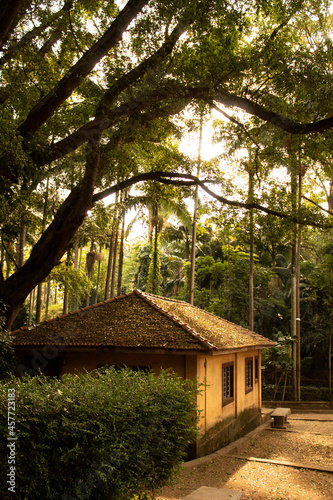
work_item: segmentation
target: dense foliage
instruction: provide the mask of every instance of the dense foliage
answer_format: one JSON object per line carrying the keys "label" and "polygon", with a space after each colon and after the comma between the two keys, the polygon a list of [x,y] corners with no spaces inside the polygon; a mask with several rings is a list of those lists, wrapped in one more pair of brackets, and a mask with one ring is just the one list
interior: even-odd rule
{"label": "dense foliage", "polygon": [[[332,86],[330,24],[330,2],[305,0],[282,1],[183,1],[129,0],[125,5],[111,2],[17,0],[0,6],[0,53],[1,81],[0,104],[1,111],[0,132],[2,147],[0,157],[1,194],[0,213],[3,272],[0,277],[0,297],[6,305],[7,326],[11,326],[29,293],[45,279],[68,251],[89,210],[101,199],[141,181],[152,180],[166,183],[195,182],[188,176],[194,171],[192,162],[177,150],[176,142],[184,132],[183,117],[218,108],[237,108],[247,115],[239,127],[235,124],[243,118],[229,116],[238,131],[236,143],[247,149],[251,141],[261,149],[256,156],[258,171],[270,169],[288,160],[288,165],[295,174],[298,161],[318,160],[325,175],[331,176],[331,162],[327,159],[333,121],[331,115]],[[216,136],[230,140],[230,150],[235,148],[235,130],[220,124]],[[245,204],[243,192],[238,203]]]}
{"label": "dense foliage", "polygon": [[[17,438],[15,445],[16,499],[101,499],[128,500],[137,495],[153,491],[168,479],[184,456],[187,446],[196,437],[195,382],[181,381],[170,373],[163,372],[158,376],[124,369],[118,372],[113,369],[78,375],[67,375],[58,380],[40,376],[21,380],[16,379],[0,385],[1,412],[1,457],[8,457],[7,392],[15,390],[16,418],[15,434]],[[9,467],[6,460],[1,459],[1,491],[3,495],[7,492],[6,476]]]}

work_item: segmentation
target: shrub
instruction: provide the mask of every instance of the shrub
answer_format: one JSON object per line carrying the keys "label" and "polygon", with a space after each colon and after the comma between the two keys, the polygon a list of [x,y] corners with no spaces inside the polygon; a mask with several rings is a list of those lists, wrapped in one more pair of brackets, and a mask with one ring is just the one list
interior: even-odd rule
{"label": "shrub", "polygon": [[[161,486],[172,474],[185,455],[187,446],[195,438],[197,418],[195,404],[196,384],[191,381],[181,381],[174,375],[164,372],[157,376],[125,369],[118,372],[111,368],[102,373],[100,371],[78,375],[65,375],[60,379],[51,379],[41,375],[33,378],[17,379],[0,384],[1,425],[1,456],[8,456],[7,398],[8,388],[15,389],[16,405],[16,420],[15,465],[17,498],[32,499],[103,499],[124,500],[153,490]],[[5,493],[8,487],[2,479],[7,477],[9,466],[3,459],[0,466],[2,482],[0,492]]]}
{"label": "shrub", "polygon": [[17,365],[17,362],[14,349],[12,345],[12,339],[11,334],[0,329],[0,379],[4,379],[10,376],[10,375],[15,369]]}
{"label": "shrub", "polygon": [[[301,386],[301,401],[330,401],[330,392],[328,388],[323,387],[305,386]],[[267,385],[263,387],[263,400],[268,401],[274,400],[275,390],[275,385]],[[287,386],[286,388],[284,400],[287,401],[293,401],[293,395],[291,386]],[[277,401],[281,401],[282,399],[283,388],[280,387],[276,394],[275,399]]]}

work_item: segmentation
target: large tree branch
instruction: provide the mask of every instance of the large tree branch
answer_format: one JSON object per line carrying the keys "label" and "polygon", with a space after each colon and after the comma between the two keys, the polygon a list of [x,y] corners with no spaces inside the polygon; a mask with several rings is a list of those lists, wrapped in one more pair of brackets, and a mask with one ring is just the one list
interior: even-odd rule
{"label": "large tree branch", "polygon": [[[163,103],[162,99],[167,96],[165,92],[156,92],[149,94],[143,94],[108,111],[107,115],[102,115],[84,125],[70,135],[54,144],[42,152],[37,151],[31,152],[31,157],[37,166],[42,166],[63,157],[76,150],[88,141],[93,140],[95,136],[109,129],[116,124],[122,119],[130,119],[137,123],[140,127],[146,126],[154,120],[158,118],[174,115],[184,109],[191,99],[179,99],[167,104]],[[150,110],[150,108],[155,102],[160,104],[155,109]],[[126,142],[126,137],[123,137],[121,141]],[[146,109],[148,112],[141,112]]]}
{"label": "large tree branch", "polygon": [[[110,128],[114,124],[115,120],[122,116],[130,116],[137,112],[143,104],[147,104],[152,102],[152,94],[145,93],[141,96],[119,106],[113,109],[110,106],[118,95],[150,71],[163,61],[172,51],[180,37],[186,30],[191,22],[191,18],[179,23],[158,50],[132,70],[121,78],[105,92],[101,102],[97,109],[95,119],[84,125],[68,137],[58,142],[52,146],[50,152],[51,156],[47,155],[36,162],[39,164],[55,160],[62,157],[70,152],[75,150],[88,140],[94,137],[95,132],[99,133]],[[163,116],[172,114],[169,106],[167,112],[164,108]],[[150,114],[149,121],[156,117],[156,112],[154,115]],[[175,112],[180,110],[178,105]]]}
{"label": "large tree branch", "polygon": [[130,187],[140,182],[152,180],[162,183],[172,185],[188,185],[193,186],[198,185],[209,195],[222,203],[231,206],[248,209],[254,208],[268,214],[287,219],[287,218],[291,218],[290,214],[285,213],[265,207],[257,203],[247,203],[234,200],[230,200],[215,193],[208,188],[206,184],[209,183],[217,183],[213,180],[201,180],[197,177],[191,174],[173,172],[154,171],[150,172],[142,173],[120,182],[109,188],[93,195],[93,202],[95,203],[117,192]]}
{"label": "large tree branch", "polygon": [[0,4],[0,48],[4,43],[10,34],[12,30],[20,10],[27,2],[26,0],[12,0],[8,1],[2,1]]}
{"label": "large tree branch", "polygon": [[74,151],[89,140],[93,140],[95,134],[99,134],[115,125],[119,119],[134,117],[140,123],[146,123],[161,116],[171,115],[180,111],[192,100],[201,99],[213,106],[215,100],[226,106],[239,108],[268,122],[291,134],[301,134],[320,133],[333,128],[333,116],[316,122],[301,124],[275,112],[268,110],[262,105],[248,99],[231,94],[220,90],[216,91],[212,90],[208,87],[183,87],[169,82],[165,87],[143,94],[112,109],[104,109],[104,114],[87,123],[70,135],[51,146],[41,154],[36,150],[31,155],[36,164],[40,166],[63,157]]}
{"label": "large tree branch", "polygon": [[266,207],[255,202],[248,203],[235,200],[231,200],[217,194],[206,186],[210,183],[218,182],[214,180],[201,180],[197,177],[191,174],[172,172],[154,171],[139,174],[116,184],[107,189],[93,195],[93,203],[100,201],[106,197],[122,190],[130,187],[140,182],[149,181],[154,181],[169,185],[182,186],[198,186],[210,196],[223,204],[248,210],[255,209],[267,214],[295,222],[302,225],[306,225],[323,228],[323,224],[312,221],[310,222],[290,213],[283,212]]}
{"label": "large tree branch", "polygon": [[300,135],[305,135],[315,133],[321,133],[332,128],[333,126],[333,117],[325,118],[314,122],[300,123],[276,112],[268,110],[264,106],[246,98],[241,97],[221,91],[212,93],[212,98],[216,101],[227,106],[236,107],[269,123],[291,134]]}
{"label": "large tree branch", "polygon": [[129,0],[126,5],[105,33],[80,59],[63,78],[59,81],[58,85],[37,104],[32,108],[24,122],[20,125],[19,130],[20,134],[25,138],[34,134],[54,113],[58,108],[72,93],[80,84],[85,77],[89,74],[96,65],[110,50],[114,45],[120,41],[125,30],[141,11],[143,7],[149,3],[149,0]]}
{"label": "large tree branch", "polygon": [[81,183],[73,189],[61,206],[55,216],[52,222],[32,249],[30,256],[20,269],[15,272],[4,282],[0,288],[0,293],[6,297],[7,303],[11,305],[8,318],[7,318],[9,326],[31,290],[39,283],[43,281],[58,263],[68,248],[75,234],[82,223],[88,211],[93,205],[92,198],[100,160],[98,145],[92,144],[87,156],[85,174]]}
{"label": "large tree branch", "polygon": [[[21,48],[32,42],[33,40],[44,32],[46,28],[59,19],[63,14],[65,12],[71,8],[73,0],[67,0],[62,8],[58,11],[53,13],[48,17],[46,21],[35,27],[24,35],[21,39],[14,43],[9,46],[5,53],[0,59],[0,66],[11,60],[19,52]],[[41,55],[45,54],[46,49],[46,45],[50,45],[49,41],[45,43],[40,52]],[[61,35],[61,32],[58,25],[55,30],[58,35],[58,40]],[[50,35],[50,39],[54,40],[54,33]]]}
{"label": "large tree branch", "polygon": [[96,112],[96,117],[104,114],[108,115],[109,107],[120,93],[129,87],[140,78],[146,74],[149,69],[150,71],[165,59],[172,51],[180,37],[188,28],[192,21],[192,19],[188,19],[179,23],[173,30],[159,49],[128,73],[118,79],[116,83],[107,90],[104,95],[101,103]]}

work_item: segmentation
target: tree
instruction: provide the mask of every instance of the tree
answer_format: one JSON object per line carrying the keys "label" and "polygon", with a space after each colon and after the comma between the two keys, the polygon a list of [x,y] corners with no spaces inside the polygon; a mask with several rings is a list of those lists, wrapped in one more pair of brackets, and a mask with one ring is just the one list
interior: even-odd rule
{"label": "tree", "polygon": [[[97,1],[92,4],[79,0],[67,0],[57,6],[47,1],[17,0],[0,6],[1,75],[2,85],[0,94],[1,116],[0,132],[2,147],[0,171],[2,185],[0,220],[9,227],[16,224],[14,207],[20,205],[30,211],[30,201],[35,189],[48,177],[59,176],[70,192],[59,208],[51,223],[35,243],[26,262],[8,277],[0,276],[0,297],[6,305],[7,326],[10,326],[30,291],[47,277],[54,266],[58,265],[70,245],[77,230],[94,203],[110,193],[110,184],[114,192],[149,178],[166,182],[171,180],[152,172],[146,172],[152,177],[142,177],[144,166],[122,162],[123,145],[135,142],[155,142],[176,130],[170,119],[194,101],[201,100],[211,107],[215,103],[241,109],[266,123],[268,131],[275,127],[292,134],[328,134],[333,125],[331,110],[326,108],[332,92],[332,74],[329,62],[328,9],[325,3],[283,3],[254,1],[248,4],[245,12],[241,2],[190,1],[129,0],[121,10],[112,2]],[[304,35],[305,24],[315,42]],[[309,83],[302,78],[305,71],[310,75]]]}

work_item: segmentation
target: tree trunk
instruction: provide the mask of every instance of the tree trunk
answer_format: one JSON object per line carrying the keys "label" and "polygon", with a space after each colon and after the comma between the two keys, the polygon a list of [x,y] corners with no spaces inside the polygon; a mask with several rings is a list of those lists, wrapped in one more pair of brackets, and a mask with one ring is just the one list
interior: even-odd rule
{"label": "tree trunk", "polygon": [[80,252],[79,244],[79,240],[76,236],[75,240],[74,255],[74,268],[75,270],[79,269],[79,250]]}
{"label": "tree trunk", "polygon": [[111,287],[110,297],[114,299],[115,293],[116,273],[118,245],[119,223],[119,212],[117,208],[117,212],[115,217],[114,238],[113,259],[112,266]]}
{"label": "tree trunk", "polygon": [[328,204],[328,210],[331,212],[333,212],[333,177],[330,181],[330,188],[328,198],[327,200]]}
{"label": "tree trunk", "polygon": [[44,319],[47,320],[48,316],[48,311],[50,299],[51,287],[51,282],[50,277],[47,282],[46,291],[45,309],[45,314]]}
{"label": "tree trunk", "polygon": [[330,332],[329,337],[329,353],[328,351],[329,357],[329,392],[330,400],[332,400],[332,332]]}
{"label": "tree trunk", "polygon": [[36,305],[36,314],[35,323],[37,324],[41,322],[42,301],[43,289],[43,283],[39,283],[37,288]]}
{"label": "tree trunk", "polygon": [[[39,283],[38,286],[37,290],[36,307],[36,323],[40,323],[41,321],[42,301],[43,287],[43,283]],[[47,219],[48,203],[49,199],[48,195],[49,191],[49,178],[47,178],[47,182],[44,202],[43,207],[42,231],[43,232],[45,231],[47,224]]]}
{"label": "tree trunk", "polygon": [[35,296],[36,289],[34,288],[30,293],[29,309],[28,324],[29,325],[33,324],[32,323],[32,312],[34,308],[34,304]]}
{"label": "tree trunk", "polygon": [[[249,328],[252,332],[254,329],[254,217],[253,208],[251,208],[249,216],[250,216],[250,245],[249,268]],[[250,156],[249,179],[249,188],[248,199],[249,203],[253,202],[254,192],[254,175],[252,171],[251,160]]]}
{"label": "tree trunk", "polygon": [[24,254],[25,244],[26,230],[25,228],[21,228],[21,229],[17,236],[17,241],[16,250],[17,256],[16,261],[16,265],[18,269],[22,267],[24,263]]}
{"label": "tree trunk", "polygon": [[113,264],[114,249],[115,241],[116,225],[117,213],[118,193],[116,193],[115,204],[115,210],[112,221],[110,240],[109,247],[108,263],[107,270],[106,282],[105,287],[104,300],[108,300],[110,295],[110,288]]}
{"label": "tree trunk", "polygon": [[[98,302],[99,294],[99,289],[100,275],[101,263],[101,259],[99,259],[98,264],[98,268],[96,284],[96,290],[95,299],[94,303],[96,304]],[[99,250],[100,255],[102,251],[102,245],[100,245]]]}
{"label": "tree trunk", "polygon": [[[63,314],[67,314],[69,311],[69,292],[67,283],[65,283],[64,291],[63,304]],[[67,252],[66,262],[66,266],[67,268],[70,262],[70,249],[68,249]]]}
{"label": "tree trunk", "polygon": [[12,0],[10,1],[1,2],[0,7],[0,48],[4,44],[11,31],[13,26],[15,26],[15,21],[21,8],[22,8],[27,4],[26,0]]}
{"label": "tree trunk", "polygon": [[[120,243],[118,269],[118,275],[117,292],[117,296],[121,295],[122,291],[122,278],[123,270],[124,250],[125,228],[125,217],[126,213],[125,206],[123,206],[122,211],[122,221],[121,234]],[[126,198],[126,193],[124,198],[125,200]]]}
{"label": "tree trunk", "polygon": [[[189,303],[193,305],[194,301],[195,275],[195,267],[196,247],[197,225],[197,220],[198,198],[198,185],[195,189],[194,202],[193,220],[192,231],[191,259],[190,273],[189,286]],[[197,163],[197,172],[196,176],[199,177],[201,164],[201,151],[202,143],[203,121],[203,117],[201,113],[200,120],[200,124],[199,143]]]}
{"label": "tree trunk", "polygon": [[68,294],[68,288],[66,284],[64,289],[63,304],[63,314],[67,314],[68,310],[68,301],[69,303]]}
{"label": "tree trunk", "polygon": [[[301,248],[301,225],[297,223],[297,234],[296,257],[296,326],[297,348],[297,400],[301,402],[301,321],[300,298],[300,270]],[[302,171],[300,165],[299,169],[298,180],[298,214],[300,215],[301,210],[302,188]]]}
{"label": "tree trunk", "polygon": [[[292,349],[293,368],[292,371],[292,385],[293,397],[296,402],[298,399],[297,360],[298,358],[297,325],[297,275],[296,271],[297,263],[296,265],[297,247],[297,224],[293,223],[292,246],[291,273],[291,336],[293,340]],[[297,212],[297,176],[293,165],[291,173],[292,208],[293,215],[295,216]]]}
{"label": "tree trunk", "polygon": [[93,193],[99,162],[98,148],[93,144],[88,153],[84,177],[81,183],[74,188],[59,209],[52,222],[32,249],[30,256],[21,268],[14,273],[4,282],[0,283],[0,296],[7,308],[4,312],[6,319],[6,328],[10,328],[15,318],[29,293],[36,285],[44,280],[55,266],[59,263],[62,257],[67,250],[77,230],[82,223],[87,212],[93,205]]}

